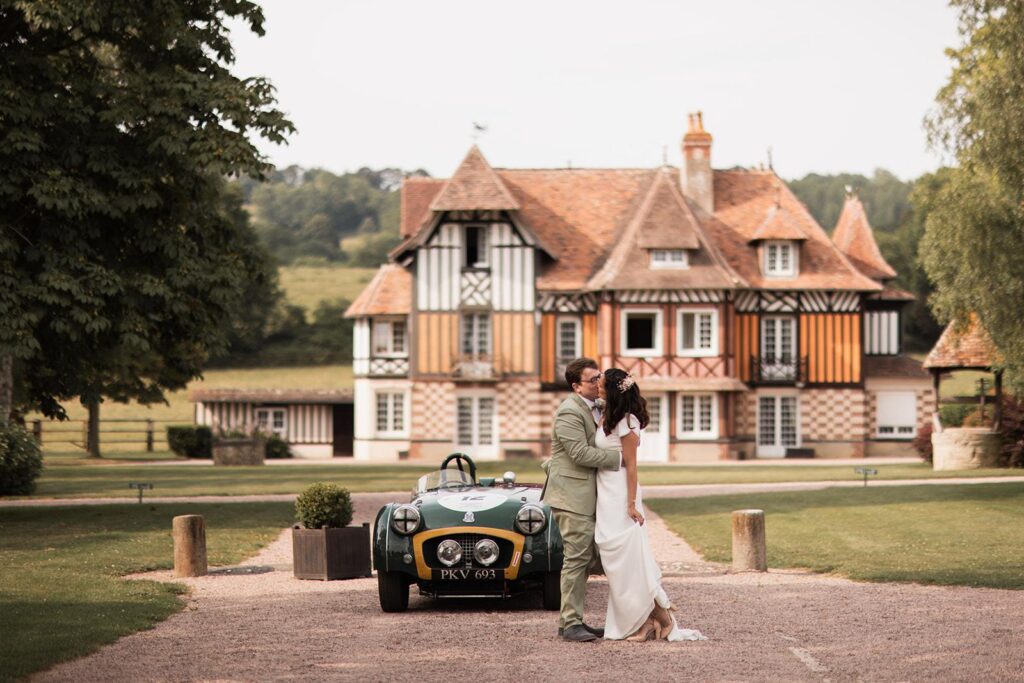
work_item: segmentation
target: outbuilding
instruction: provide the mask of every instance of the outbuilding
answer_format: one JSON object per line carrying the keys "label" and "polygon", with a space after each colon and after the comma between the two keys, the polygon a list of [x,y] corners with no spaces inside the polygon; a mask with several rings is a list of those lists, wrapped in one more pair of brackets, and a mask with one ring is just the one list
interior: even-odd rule
{"label": "outbuilding", "polygon": [[334,390],[257,389],[194,389],[189,396],[195,404],[195,423],[212,427],[215,432],[250,431],[257,429],[263,432],[276,434],[289,443],[295,457],[318,459],[337,457],[351,457],[353,452],[353,392],[347,389]]}

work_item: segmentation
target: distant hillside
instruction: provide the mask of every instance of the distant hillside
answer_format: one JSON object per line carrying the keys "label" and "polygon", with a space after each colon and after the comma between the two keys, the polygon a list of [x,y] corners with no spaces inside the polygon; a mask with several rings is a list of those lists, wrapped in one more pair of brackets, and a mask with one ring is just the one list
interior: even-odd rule
{"label": "distant hillside", "polygon": [[800,179],[788,181],[788,186],[804,203],[821,226],[830,233],[834,228],[842,207],[847,186],[856,191],[865,206],[869,221],[875,230],[881,232],[892,232],[907,220],[911,213],[910,194],[915,182],[905,182],[883,169],[877,169],[871,178],[858,174],[847,174],[829,175],[809,174]]}

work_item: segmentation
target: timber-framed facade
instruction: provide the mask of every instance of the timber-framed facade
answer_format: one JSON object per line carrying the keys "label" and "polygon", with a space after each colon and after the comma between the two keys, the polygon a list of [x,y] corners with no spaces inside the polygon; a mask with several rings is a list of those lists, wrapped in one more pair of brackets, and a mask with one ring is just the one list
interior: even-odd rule
{"label": "timber-framed facade", "polygon": [[850,193],[831,239],[772,170],[711,170],[711,139],[698,115],[691,115],[680,169],[493,169],[475,145],[450,179],[410,178],[402,187],[402,242],[345,315],[355,319],[355,458],[368,460],[431,459],[458,449],[479,458],[542,457],[549,451],[552,414],[568,389],[562,376],[568,360],[583,355],[634,373],[647,399],[652,421],[642,437],[640,458],[647,461],[684,462],[783,456],[850,457],[899,452],[932,415],[934,398],[926,371],[901,352],[901,308],[912,296],[890,285],[896,274],[880,254],[860,201]]}

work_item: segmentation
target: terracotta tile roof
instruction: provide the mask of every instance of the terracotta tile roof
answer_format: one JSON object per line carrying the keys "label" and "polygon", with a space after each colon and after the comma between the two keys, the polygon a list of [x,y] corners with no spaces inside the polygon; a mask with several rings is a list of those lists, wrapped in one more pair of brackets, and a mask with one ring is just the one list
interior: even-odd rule
{"label": "terracotta tile roof", "polygon": [[401,234],[404,239],[410,237],[418,231],[429,212],[430,205],[443,187],[446,181],[442,179],[414,177],[404,179],[401,188],[401,197],[400,220]]}
{"label": "terracotta tile roof", "polygon": [[761,225],[756,229],[749,242],[768,240],[807,240],[807,234],[799,227],[799,219],[779,203],[775,203],[768,210]]}
{"label": "terracotta tile roof", "polygon": [[[735,271],[755,288],[776,289],[825,289],[867,291],[881,291],[881,286],[858,272],[832,242],[803,205],[774,172],[751,170],[714,171],[715,215],[704,224],[706,230]],[[798,276],[790,278],[767,278],[762,275],[754,245],[749,244],[771,208],[776,202],[790,215],[790,219],[806,236],[800,247]]]}
{"label": "terracotta tile roof", "polygon": [[882,291],[877,293],[868,295],[868,298],[873,300],[896,301],[912,301],[916,299],[915,295],[905,290],[885,284]]}
{"label": "terracotta tile roof", "polygon": [[878,280],[891,279],[896,277],[897,273],[885,260],[879,249],[862,203],[856,195],[848,194],[831,239],[861,273],[869,277]]}
{"label": "terracotta tile roof", "polygon": [[447,182],[431,204],[430,209],[437,211],[478,210],[506,210],[513,211],[520,208],[520,204],[511,194],[483,156],[475,144],[469,151],[454,174]]}
{"label": "terracotta tile roof", "polygon": [[[743,283],[727,264],[707,237],[678,188],[678,174],[663,168],[657,175],[640,206],[597,273],[587,283],[586,289],[597,290],[706,288],[711,289],[732,289]],[[649,265],[648,246],[677,246],[689,249],[689,266],[684,269],[652,269]]]}
{"label": "terracotta tile roof", "polygon": [[[721,265],[746,285],[771,289],[824,289],[882,291],[882,286],[858,272],[780,179],[772,172],[745,170],[714,171],[715,216],[695,211],[690,201],[685,203],[714,251],[721,256]],[[653,169],[498,169],[492,171],[520,208],[514,214],[556,260],[543,262],[538,276],[537,289],[549,291],[581,291],[607,261],[649,195],[658,176],[665,172]],[[794,278],[763,278],[755,246],[749,243],[778,204],[778,223],[802,234],[799,275]],[[402,234],[411,236],[391,254],[396,256],[415,244],[416,233],[428,226],[447,180],[410,178],[403,185]],[[670,206],[661,190],[652,201],[663,211],[648,211],[643,244],[663,238],[686,239],[664,226],[682,214]],[[662,274],[682,271],[650,271],[643,267],[632,280],[645,287],[718,287],[718,278],[700,285],[695,278],[684,284],[667,284],[672,275],[665,275],[666,284],[659,284]],[[474,147],[466,159],[482,156]],[[668,175],[675,178],[679,171],[673,168]]]}
{"label": "terracotta tile roof", "polygon": [[410,272],[399,264],[383,264],[376,274],[346,311],[343,317],[350,318],[377,315],[405,315],[412,312],[412,277]]}
{"label": "terracotta tile roof", "polygon": [[923,367],[922,362],[905,355],[887,356],[869,356],[864,357],[863,367],[865,377],[886,378],[908,378],[927,379],[930,375]]}
{"label": "terracotta tile roof", "polygon": [[189,400],[193,402],[242,402],[265,403],[304,403],[345,404],[353,402],[353,391],[349,389],[327,390],[275,389],[255,389],[249,388],[241,389],[229,388],[207,389],[199,388],[189,391]]}
{"label": "terracotta tile roof", "polygon": [[924,361],[924,368],[988,368],[1001,362],[1001,356],[977,316],[972,313],[965,330],[957,331],[957,321],[952,321],[946,328]]}

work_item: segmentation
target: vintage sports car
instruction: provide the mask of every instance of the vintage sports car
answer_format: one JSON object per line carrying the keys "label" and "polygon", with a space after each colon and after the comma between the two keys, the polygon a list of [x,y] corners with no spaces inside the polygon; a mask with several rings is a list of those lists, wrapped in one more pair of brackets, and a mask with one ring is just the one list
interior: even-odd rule
{"label": "vintage sports car", "polygon": [[541,588],[544,609],[559,609],[563,542],[548,506],[540,502],[541,487],[537,484],[517,484],[512,471],[499,478],[476,478],[476,466],[466,454],[454,453],[445,458],[439,469],[420,478],[410,503],[388,503],[378,512],[373,530],[373,563],[377,571],[380,606],[387,613],[407,610],[410,586],[416,583],[422,595],[433,597],[508,597],[532,588]]}

